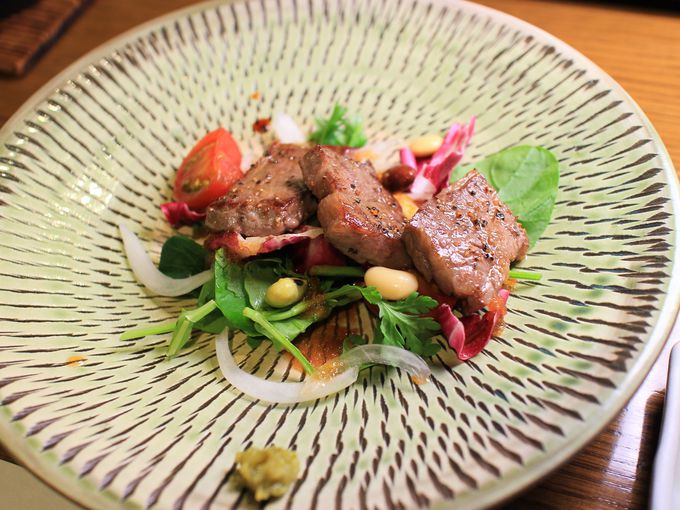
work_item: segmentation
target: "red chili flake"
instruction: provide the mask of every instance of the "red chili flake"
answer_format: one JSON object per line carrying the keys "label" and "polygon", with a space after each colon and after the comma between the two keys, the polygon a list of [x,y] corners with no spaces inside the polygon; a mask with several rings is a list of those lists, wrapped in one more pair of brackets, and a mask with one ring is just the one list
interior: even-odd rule
{"label": "red chili flake", "polygon": [[252,128],[254,132],[259,133],[264,133],[268,131],[271,121],[271,117],[263,118],[258,119],[253,123]]}
{"label": "red chili flake", "polygon": [[250,96],[251,99],[254,100],[259,100],[261,97],[261,93],[258,91],[254,91]]}

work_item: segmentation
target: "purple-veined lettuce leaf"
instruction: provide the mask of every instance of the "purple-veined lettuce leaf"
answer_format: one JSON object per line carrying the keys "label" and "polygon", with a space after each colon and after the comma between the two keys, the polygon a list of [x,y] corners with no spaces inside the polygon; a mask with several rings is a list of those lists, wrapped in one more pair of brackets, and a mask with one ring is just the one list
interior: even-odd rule
{"label": "purple-veined lettuce leaf", "polygon": [[206,215],[204,212],[200,212],[193,210],[184,202],[167,202],[160,205],[161,210],[169,223],[176,228],[183,225],[190,225],[202,221]]}
{"label": "purple-veined lettuce leaf", "polygon": [[461,160],[474,132],[476,119],[473,115],[467,124],[454,123],[449,129],[442,144],[429,160],[418,163],[413,153],[409,148],[405,148],[400,151],[401,164],[411,166],[416,169],[416,176],[409,190],[409,196],[415,200],[428,200],[448,185],[451,173]]}
{"label": "purple-veined lettuce leaf", "polygon": [[439,323],[450,347],[454,350],[461,361],[468,360],[481,352],[489,342],[497,325],[505,313],[505,304],[510,294],[508,290],[502,288],[498,294],[498,301],[493,309],[481,314],[473,314],[460,319],[454,315],[451,307],[447,304],[440,304],[430,315]]}

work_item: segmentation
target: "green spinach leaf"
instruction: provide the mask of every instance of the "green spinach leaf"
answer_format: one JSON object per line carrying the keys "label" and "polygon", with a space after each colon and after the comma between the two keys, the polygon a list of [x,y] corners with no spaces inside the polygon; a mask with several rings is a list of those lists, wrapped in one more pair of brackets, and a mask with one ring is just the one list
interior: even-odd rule
{"label": "green spinach leaf", "polygon": [[285,271],[281,261],[276,259],[262,259],[250,261],[244,265],[244,287],[250,303],[251,307],[256,310],[261,310],[268,307],[265,302],[265,296],[268,288],[280,278]]}
{"label": "green spinach leaf", "polygon": [[225,258],[222,250],[218,250],[215,255],[214,269],[215,279],[215,300],[218,306],[225,318],[229,327],[233,329],[241,330],[248,335],[257,336],[258,334],[254,329],[252,321],[243,315],[243,310],[248,306],[248,302],[244,286],[244,270],[239,264],[232,262]]}
{"label": "green spinach leaf", "polygon": [[180,235],[175,235],[166,240],[162,248],[159,265],[159,270],[163,273],[173,278],[185,278],[201,272],[206,269],[206,253],[205,249],[188,237]]}

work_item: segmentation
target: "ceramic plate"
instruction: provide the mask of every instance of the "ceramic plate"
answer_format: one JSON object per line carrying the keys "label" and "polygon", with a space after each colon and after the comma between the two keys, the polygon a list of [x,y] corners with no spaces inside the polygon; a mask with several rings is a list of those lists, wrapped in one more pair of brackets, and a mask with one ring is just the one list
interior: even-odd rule
{"label": "ceramic plate", "polygon": [[[481,508],[503,500],[569,458],[615,415],[645,376],[668,333],[680,297],[675,264],[677,187],[675,173],[655,130],[627,94],[591,62],[557,39],[519,20],[473,4],[459,2],[266,0],[203,5],[170,15],[136,29],[89,54],[38,92],[0,131],[0,438],[25,465],[62,492],[89,508],[217,509],[253,506],[253,501],[232,482],[234,454],[250,445],[274,444],[296,449],[302,465],[299,481],[271,508]],[[204,335],[173,361],[164,361],[166,338],[154,337],[124,344],[117,335],[132,326],[170,319],[192,301],[153,297],[136,283],[122,254],[116,223],[125,221],[157,256],[161,241],[172,233],[157,206],[170,197],[174,171],[195,140],[218,126],[227,126],[246,149],[255,147],[251,123],[281,109],[310,127],[314,116],[326,114],[336,101],[363,115],[371,141],[443,131],[453,121],[478,116],[478,126],[466,162],[515,144],[540,144],[554,151],[561,164],[560,189],[552,223],[522,266],[542,272],[542,282],[518,285],[510,300],[506,328],[481,355],[461,365],[449,354],[434,359],[432,383],[415,387],[402,372],[377,368],[363,372],[358,383],[336,396],[307,405],[277,407],[249,401],[223,381],[217,366],[212,339]],[[264,348],[252,351],[236,338],[237,356],[248,370],[271,375],[276,358]]]}

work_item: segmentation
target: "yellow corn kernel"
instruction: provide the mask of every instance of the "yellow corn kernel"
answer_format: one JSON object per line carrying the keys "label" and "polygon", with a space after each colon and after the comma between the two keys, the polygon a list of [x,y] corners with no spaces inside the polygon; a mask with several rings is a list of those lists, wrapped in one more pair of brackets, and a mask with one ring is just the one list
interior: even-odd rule
{"label": "yellow corn kernel", "polygon": [[415,201],[408,196],[407,194],[398,192],[393,194],[394,197],[400,205],[405,218],[409,221],[415,214],[419,208]]}
{"label": "yellow corn kernel", "polygon": [[289,306],[300,300],[304,294],[305,290],[305,285],[292,278],[281,278],[268,287],[265,296],[265,302],[271,306],[277,308],[281,308]]}
{"label": "yellow corn kernel", "polygon": [[374,162],[378,159],[378,155],[373,151],[369,149],[361,149],[351,153],[351,157],[356,161],[360,162],[365,161],[369,161]]}

